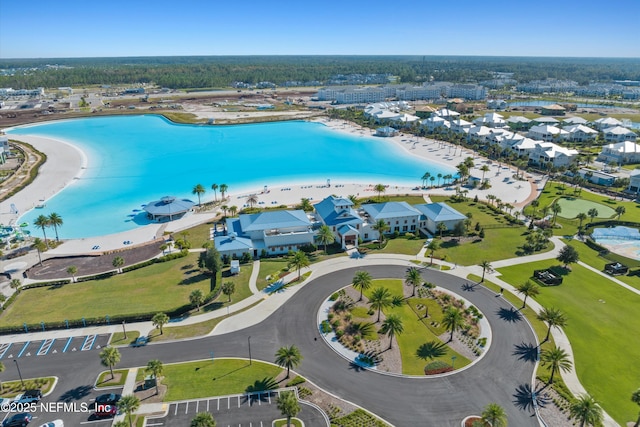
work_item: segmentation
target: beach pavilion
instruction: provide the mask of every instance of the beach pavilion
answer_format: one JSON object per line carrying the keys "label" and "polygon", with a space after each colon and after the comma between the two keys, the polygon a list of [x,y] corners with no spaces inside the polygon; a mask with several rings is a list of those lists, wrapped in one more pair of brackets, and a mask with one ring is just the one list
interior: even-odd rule
{"label": "beach pavilion", "polygon": [[186,213],[191,211],[195,203],[188,199],[178,199],[172,196],[166,196],[158,200],[150,202],[143,208],[150,220],[159,222],[170,221],[183,217]]}

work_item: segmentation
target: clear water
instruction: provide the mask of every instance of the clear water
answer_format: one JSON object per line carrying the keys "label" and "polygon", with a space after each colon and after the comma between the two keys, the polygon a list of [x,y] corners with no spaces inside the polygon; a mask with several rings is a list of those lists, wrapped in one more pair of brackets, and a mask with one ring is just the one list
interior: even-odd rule
{"label": "clear water", "polygon": [[[558,101],[549,101],[536,100],[532,101],[516,101],[507,103],[509,106],[518,107],[541,107],[554,104],[558,104]],[[611,105],[598,104],[584,103],[578,103],[574,105],[578,108],[615,108]]]}
{"label": "clear water", "polygon": [[30,225],[38,215],[56,212],[63,218],[64,224],[59,230],[60,237],[68,239],[96,236],[126,231],[148,223],[141,209],[144,204],[168,195],[197,200],[191,189],[200,182],[207,190],[202,201],[213,199],[212,183],[227,184],[231,193],[260,190],[266,185],[323,184],[330,178],[332,184],[361,182],[367,184],[420,185],[423,174],[428,171],[432,174],[455,174],[456,170],[410,155],[394,144],[380,138],[351,135],[334,131],[319,123],[295,122],[225,126],[175,125],[158,116],[133,116],[79,119],[12,129],[7,134],[48,136],[70,142],[82,149],[88,157],[88,165],[81,178],[47,201],[45,209],[34,209],[24,214],[18,221],[29,223],[32,235],[42,237],[42,231]]}

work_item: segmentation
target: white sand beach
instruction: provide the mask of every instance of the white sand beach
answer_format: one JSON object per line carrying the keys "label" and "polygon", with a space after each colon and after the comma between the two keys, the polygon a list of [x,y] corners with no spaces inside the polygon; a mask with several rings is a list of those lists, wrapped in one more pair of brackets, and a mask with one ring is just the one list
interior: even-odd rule
{"label": "white sand beach", "polygon": [[[486,164],[491,170],[484,175],[491,181],[492,188],[485,190],[469,190],[468,197],[476,196],[484,201],[489,193],[504,201],[520,208],[537,196],[544,186],[544,181],[539,177],[527,175],[529,182],[513,180],[514,169],[480,157],[472,151],[457,149],[454,156],[454,146],[426,138],[399,134],[401,135],[384,139],[412,155],[445,165],[455,174],[455,167],[467,157],[474,157],[475,166],[470,174],[480,179],[483,175],[479,168]],[[37,205],[41,199],[48,199],[78,178],[86,166],[87,158],[78,148],[64,141],[31,136],[20,136],[19,139],[30,144],[48,156],[47,162],[41,167],[38,177],[25,189],[0,204],[0,222],[8,224],[16,221],[18,216]],[[328,177],[317,182],[292,183],[287,186],[260,188],[240,193],[231,190],[223,204],[243,208],[250,193],[258,197],[258,207],[292,206],[300,203],[301,198],[309,198],[313,204],[332,194],[340,196],[377,197],[373,187],[377,182],[344,182],[337,177]],[[108,251],[125,247],[124,241],[129,241],[136,245],[160,238],[164,232],[174,232],[209,221],[219,215],[219,210],[188,215],[168,224],[152,224],[117,234],[81,239],[69,240],[47,253],[53,255],[89,253],[94,246],[100,246],[100,251]],[[401,186],[385,181],[387,186],[385,194],[444,195],[455,194],[454,186],[422,190],[415,187]],[[337,132],[343,132],[364,137],[371,137],[371,130],[360,128],[340,120],[319,119],[319,121]],[[20,211],[17,216],[12,210],[12,204]],[[420,177],[416,177],[416,186],[421,184]]]}

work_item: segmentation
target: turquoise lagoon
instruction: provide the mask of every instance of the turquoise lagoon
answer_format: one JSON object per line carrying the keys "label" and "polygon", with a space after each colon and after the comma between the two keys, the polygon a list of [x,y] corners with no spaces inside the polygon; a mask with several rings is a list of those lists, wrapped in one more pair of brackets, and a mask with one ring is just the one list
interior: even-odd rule
{"label": "turquoise lagoon", "polygon": [[[45,209],[34,209],[23,214],[19,221],[31,224],[38,215],[56,212],[63,218],[64,224],[59,230],[60,237],[65,239],[90,237],[126,231],[148,223],[142,210],[144,204],[168,195],[197,200],[191,189],[200,183],[208,190],[202,197],[203,202],[213,200],[212,184],[227,184],[231,194],[261,191],[264,186],[311,184],[320,185],[331,179],[331,184],[350,183],[420,186],[422,174],[456,174],[455,170],[411,155],[393,143],[380,138],[337,132],[321,124],[300,121],[230,126],[176,125],[157,115],[132,116],[78,119],[14,128],[7,132],[13,139],[23,135],[45,136],[66,141],[80,148],[88,158],[87,167],[82,176],[46,202]],[[246,200],[234,198],[227,204],[242,207]],[[32,235],[42,237],[42,231],[30,225]]]}

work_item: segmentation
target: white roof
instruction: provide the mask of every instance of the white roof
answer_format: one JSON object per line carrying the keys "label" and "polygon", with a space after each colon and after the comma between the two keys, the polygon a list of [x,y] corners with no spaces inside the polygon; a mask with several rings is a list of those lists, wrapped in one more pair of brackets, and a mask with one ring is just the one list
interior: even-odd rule
{"label": "white roof", "polygon": [[539,133],[549,133],[554,135],[559,134],[561,133],[561,129],[558,128],[554,126],[548,125],[538,125],[530,128],[530,132]]}
{"label": "white roof", "polygon": [[529,123],[532,121],[531,120],[523,116],[512,116],[507,119],[507,122],[514,123]]}
{"label": "white roof", "polygon": [[545,152],[545,155],[550,158],[554,158],[561,154],[569,157],[580,154],[577,150],[565,148],[553,143],[549,142],[536,142],[536,148],[540,150]]}
{"label": "white roof", "polygon": [[485,126],[475,126],[469,129],[469,134],[472,135],[483,136],[488,135],[492,133],[492,129],[489,128]]}
{"label": "white roof", "polygon": [[619,126],[614,126],[616,127],[612,127],[604,129],[603,132],[607,134],[622,135],[635,134],[634,132],[626,128]]}
{"label": "white roof", "polygon": [[585,119],[581,117],[576,116],[574,117],[570,117],[563,120],[564,123],[575,124],[586,124],[588,121]]}
{"label": "white roof", "polygon": [[530,150],[534,149],[539,142],[529,138],[525,138],[521,140],[512,145],[513,150],[514,149],[521,150]]}
{"label": "white roof", "polygon": [[606,147],[608,151],[615,151],[621,153],[640,153],[640,146],[634,142],[630,141],[625,141],[617,143],[609,144]]}
{"label": "white roof", "polygon": [[534,118],[533,121],[540,123],[558,123],[560,122],[556,119],[552,117],[548,117],[540,116],[542,117]]}
{"label": "white roof", "polygon": [[604,117],[606,118],[601,118],[594,121],[594,123],[599,123],[597,124],[603,125],[618,126],[622,124],[623,123],[614,118],[608,117]]}
{"label": "white roof", "polygon": [[582,124],[574,124],[566,126],[563,129],[570,133],[581,132],[588,134],[595,134],[599,133],[597,131]]}

